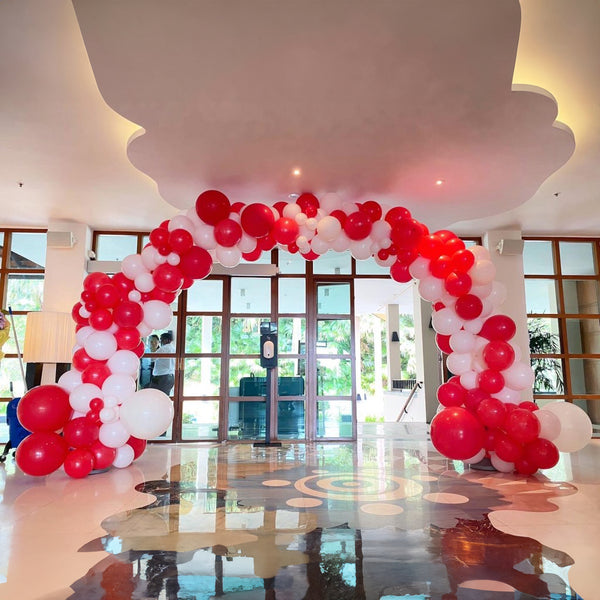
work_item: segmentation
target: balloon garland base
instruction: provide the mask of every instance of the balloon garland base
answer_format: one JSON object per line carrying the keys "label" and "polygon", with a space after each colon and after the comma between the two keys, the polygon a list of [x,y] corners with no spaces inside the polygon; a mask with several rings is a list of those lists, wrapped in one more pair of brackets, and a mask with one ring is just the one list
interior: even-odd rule
{"label": "balloon garland base", "polygon": [[475,470],[490,471],[498,471],[492,464],[490,458],[484,458],[477,463],[471,464],[469,466],[470,468]]}

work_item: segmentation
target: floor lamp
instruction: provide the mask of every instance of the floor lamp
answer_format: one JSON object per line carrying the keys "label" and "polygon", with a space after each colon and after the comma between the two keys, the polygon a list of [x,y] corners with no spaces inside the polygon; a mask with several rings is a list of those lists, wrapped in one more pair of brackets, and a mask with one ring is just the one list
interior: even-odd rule
{"label": "floor lamp", "polygon": [[27,316],[25,337],[23,353],[23,360],[27,363],[43,363],[42,369],[41,384],[54,384],[56,380],[56,363],[71,363],[75,339],[75,326],[71,314],[46,311],[38,312],[29,312]]}

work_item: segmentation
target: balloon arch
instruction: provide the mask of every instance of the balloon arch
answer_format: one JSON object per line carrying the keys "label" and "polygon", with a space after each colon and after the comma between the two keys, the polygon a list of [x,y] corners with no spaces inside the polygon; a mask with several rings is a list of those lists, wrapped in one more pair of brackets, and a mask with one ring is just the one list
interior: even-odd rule
{"label": "balloon arch", "polygon": [[446,457],[474,464],[487,457],[497,471],[527,474],[556,465],[560,451],[576,451],[591,438],[591,423],[585,412],[572,404],[558,401],[540,410],[533,402],[521,402],[521,391],[532,387],[534,374],[528,363],[522,362],[520,349],[511,341],[517,328],[512,318],[497,312],[507,293],[503,285],[495,280],[495,268],[485,247],[467,247],[454,233],[443,229],[432,233],[405,208],[395,206],[385,211],[378,202],[344,203],[336,194],[327,194],[319,201],[312,193],[301,194],[294,203],[280,202],[271,207],[261,203],[231,203],[222,192],[211,190],[201,193],[193,207],[156,227],[142,252],[124,258],[120,274],[91,273],[84,279],[81,297],[72,309],[77,341],[70,370],[54,385],[42,385],[27,392],[19,402],[17,414],[22,425],[32,433],[20,443],[16,455],[17,465],[28,475],[44,476],[62,467],[70,477],[84,477],[92,471],[110,467],[125,468],[143,453],[147,441],[166,431],[173,418],[172,402],[166,394],[153,388],[136,391],[140,359],[144,352],[143,337],[168,326],[173,315],[170,306],[182,289],[209,275],[214,261],[232,268],[242,260],[253,261],[276,246],[312,261],[329,250],[350,251],[357,260],[372,257],[379,265],[389,267],[391,277],[400,283],[416,279],[420,295],[433,304],[432,322],[438,347],[447,355],[447,367],[455,375],[437,390],[440,409],[431,423],[431,439],[436,449]]}

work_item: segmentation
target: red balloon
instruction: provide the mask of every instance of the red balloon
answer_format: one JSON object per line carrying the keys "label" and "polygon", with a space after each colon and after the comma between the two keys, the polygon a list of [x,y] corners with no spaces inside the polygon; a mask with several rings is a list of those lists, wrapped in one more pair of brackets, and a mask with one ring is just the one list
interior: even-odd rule
{"label": "red balloon", "polygon": [[484,447],[488,452],[494,450],[496,443],[497,437],[501,432],[496,429],[486,429],[484,437]]}
{"label": "red balloon", "polygon": [[412,280],[412,275],[410,274],[408,265],[402,263],[396,260],[390,268],[390,275],[392,279],[399,282],[404,283],[408,282]]}
{"label": "red balloon", "polygon": [[359,210],[348,215],[343,225],[343,229],[349,239],[357,241],[367,238],[371,232],[372,228],[372,222],[367,214]]}
{"label": "red balloon", "polygon": [[82,383],[89,383],[101,387],[107,377],[111,376],[111,371],[105,363],[95,362],[90,364],[82,371],[81,376]]}
{"label": "red balloon", "polygon": [[89,324],[95,329],[99,331],[103,331],[109,329],[113,322],[113,314],[110,309],[104,308],[96,308],[90,315],[89,320]]}
{"label": "red balloon", "polygon": [[537,438],[525,446],[524,451],[523,458],[540,469],[548,469],[553,467],[558,463],[559,457],[559,452],[556,446],[549,440],[542,438]]}
{"label": "red balloon", "polygon": [[441,238],[434,234],[433,234],[422,237],[417,246],[418,253],[425,258],[432,259],[439,257],[442,253],[444,244]]}
{"label": "red balloon", "polygon": [[145,346],[144,342],[140,338],[140,341],[136,347],[131,350],[140,358],[144,355],[145,351]]}
{"label": "red balloon", "polygon": [[83,283],[84,290],[94,292],[101,286],[110,282],[110,278],[107,274],[100,272],[94,272],[87,275],[84,280]]}
{"label": "red balloon", "polygon": [[515,355],[513,347],[508,343],[502,340],[492,340],[483,348],[482,357],[489,368],[501,371],[508,368],[514,361]]}
{"label": "red balloon", "polygon": [[241,228],[249,235],[258,238],[265,236],[270,233],[275,221],[273,212],[269,206],[259,203],[254,203],[247,206],[241,213]]}
{"label": "red balloon", "polygon": [[122,299],[126,298],[130,291],[134,289],[134,282],[123,274],[122,271],[118,273],[114,274],[111,281],[116,287],[119,291]]}
{"label": "red balloon", "polygon": [[134,451],[134,460],[141,456],[146,448],[147,443],[146,440],[141,439],[131,436],[126,443],[131,446]]}
{"label": "red balloon", "polygon": [[347,215],[342,210],[338,209],[335,210],[329,215],[336,218],[340,223],[342,227],[342,229],[344,225],[347,218]]}
{"label": "red balloon", "polygon": [[482,424],[489,428],[495,429],[496,428],[502,427],[507,415],[507,410],[504,404],[499,399],[489,397],[482,400],[479,404],[476,410],[477,415]]}
{"label": "red balloon", "polygon": [[383,248],[377,251],[377,257],[383,261],[387,260],[388,259],[390,255],[388,250]]}
{"label": "red balloon", "polygon": [[64,470],[67,475],[73,478],[82,478],[87,476],[92,470],[94,466],[94,454],[87,449],[81,448],[76,448],[68,453],[64,461]]}
{"label": "red balloon", "polygon": [[99,427],[86,417],[78,417],[67,422],[63,430],[63,437],[70,448],[85,448],[90,446],[99,439]]}
{"label": "red balloon", "polygon": [[296,203],[308,217],[316,216],[316,212],[320,205],[318,200],[314,194],[310,193],[303,193],[297,198]]}
{"label": "red balloon", "polygon": [[[414,262],[418,256],[416,249],[412,248],[401,248],[396,250],[395,254],[399,262],[408,266]],[[390,255],[394,254],[389,247],[387,250]]]}
{"label": "red balloon", "polygon": [[369,218],[371,222],[375,222],[381,219],[382,215],[382,208],[377,202],[369,200],[363,203],[360,207],[360,211],[365,213]]}
{"label": "red balloon", "polygon": [[386,214],[384,218],[393,228],[398,222],[404,219],[408,220],[412,218],[412,216],[409,210],[403,207],[392,207]]}
{"label": "red balloon", "polygon": [[440,279],[444,279],[450,274],[452,270],[451,261],[450,257],[445,255],[440,255],[440,256],[432,258],[429,265],[429,269],[432,275]]}
{"label": "red balloon", "polygon": [[457,237],[453,237],[445,241],[444,246],[443,253],[452,257],[454,253],[459,251],[465,249],[465,244],[461,239]]}
{"label": "red balloon", "polygon": [[35,432],[23,439],[17,448],[15,458],[18,466],[24,473],[34,476],[45,476],[57,470],[63,463],[68,450],[66,443],[62,437],[55,432],[43,431]]}
{"label": "red balloon", "polygon": [[88,318],[82,317],[79,311],[83,306],[81,302],[77,302],[72,308],[71,315],[74,321],[79,325],[87,325],[89,322]]}
{"label": "red balloon", "polygon": [[149,239],[151,244],[156,248],[168,246],[169,242],[170,234],[166,228],[158,227],[151,231],[149,235]]}
{"label": "red balloon", "polygon": [[450,336],[446,335],[438,334],[436,332],[435,338],[436,344],[441,351],[446,354],[451,354],[453,351],[449,343]]}
{"label": "red balloon", "polygon": [[313,251],[311,250],[307,253],[301,253],[301,255],[306,259],[304,260],[313,261],[319,258],[320,255],[317,254]]}
{"label": "red balloon", "polygon": [[112,281],[111,282],[100,286],[96,291],[96,302],[100,308],[113,308],[118,303],[121,298],[121,294]]}
{"label": "red balloon", "polygon": [[192,234],[188,231],[178,227],[170,232],[168,238],[168,243],[172,250],[178,254],[184,253],[190,250],[194,244]]}
{"label": "red balloon", "polygon": [[284,217],[280,217],[274,224],[272,234],[277,243],[286,245],[295,242],[299,234],[299,226],[295,219]]}
{"label": "red balloon", "polygon": [[273,206],[278,212],[280,216],[283,216],[283,212],[287,204],[285,201],[278,201],[280,202],[276,202]]}
{"label": "red balloon", "polygon": [[215,240],[216,240],[218,244],[224,247],[234,247],[241,239],[243,234],[241,225],[232,219],[227,218],[222,220],[215,226],[214,231]]}
{"label": "red balloon", "polygon": [[134,350],[140,343],[141,337],[138,330],[135,328],[119,328],[114,334],[119,349],[128,350]]}
{"label": "red balloon", "polygon": [[31,432],[54,431],[61,429],[71,416],[72,410],[69,401],[69,394],[62,388],[57,385],[41,385],[31,389],[22,397],[17,406],[17,417],[22,426]]}
{"label": "red balloon", "polygon": [[256,261],[257,260],[261,257],[263,251],[261,247],[257,244],[256,248],[251,252],[247,253],[242,253],[242,257],[246,260],[252,262]]}
{"label": "red balloon", "polygon": [[115,323],[120,327],[137,327],[143,320],[143,311],[142,306],[137,302],[133,302],[126,299],[116,306],[113,312],[113,318]]}
{"label": "red balloon", "polygon": [[446,291],[453,296],[458,297],[468,293],[471,289],[472,285],[472,278],[466,273],[453,271],[447,276],[444,283]]}
{"label": "red balloon", "polygon": [[452,256],[452,260],[453,270],[459,272],[466,272],[473,266],[475,262],[475,258],[472,252],[467,249],[460,249],[455,252]]}
{"label": "red balloon", "polygon": [[481,329],[479,335],[489,340],[498,340],[507,341],[515,335],[516,331],[516,326],[513,320],[506,315],[498,314],[489,317],[485,320]]}
{"label": "red balloon", "polygon": [[540,432],[540,422],[532,412],[526,409],[520,408],[516,408],[508,414],[505,424],[504,429],[508,435],[521,444],[526,444],[532,441],[538,437]]}
{"label": "red balloon", "polygon": [[455,311],[460,318],[466,320],[472,320],[478,318],[483,309],[483,304],[481,299],[477,296],[473,294],[466,294],[458,297],[455,304]]}
{"label": "red balloon", "polygon": [[198,196],[195,206],[197,215],[206,223],[210,225],[215,225],[220,221],[228,217],[230,213],[230,201],[222,192],[215,190],[207,190]]}
{"label": "red balloon", "polygon": [[100,441],[96,441],[89,447],[89,451],[92,453],[94,460],[93,470],[98,470],[105,469],[111,466],[116,456],[116,448],[110,448],[103,445]]}
{"label": "red balloon", "polygon": [[518,473],[522,475],[531,475],[536,472],[538,467],[532,462],[524,456],[521,457],[515,461],[515,468]]}
{"label": "red balloon", "polygon": [[213,261],[208,251],[200,247],[194,246],[187,252],[182,255],[178,266],[184,275],[193,279],[203,279],[209,275],[212,268]]}
{"label": "red balloon", "polygon": [[518,408],[522,408],[531,411],[531,412],[539,410],[539,409],[538,405],[533,402],[529,401],[524,401],[520,403],[519,402]]}
{"label": "red balloon", "polygon": [[[245,206],[246,205],[242,202],[236,202],[231,205],[231,212],[239,214],[241,211]],[[286,205],[285,201],[283,204]]]}
{"label": "red balloon", "polygon": [[488,394],[492,394],[500,392],[504,387],[505,383],[503,375],[498,371],[491,369],[486,369],[477,374],[477,384],[480,389]]}
{"label": "red balloon", "polygon": [[89,365],[94,364],[103,364],[107,361],[98,361],[90,357],[87,353],[84,348],[79,348],[74,352],[72,360],[72,364],[75,369],[83,372]]}
{"label": "red balloon", "polygon": [[523,452],[523,448],[522,445],[501,431],[497,430],[494,449],[499,458],[504,461],[513,463],[521,457]]}
{"label": "red balloon", "polygon": [[488,397],[489,394],[478,388],[475,388],[467,390],[464,401],[464,404],[466,408],[472,411],[476,411],[477,408],[482,400]]}
{"label": "red balloon", "polygon": [[445,407],[458,406],[462,405],[466,395],[466,390],[461,384],[456,382],[452,380],[442,384],[437,391],[437,397],[440,403]]}
{"label": "red balloon", "polygon": [[169,292],[175,292],[179,290],[183,283],[183,274],[179,267],[165,263],[160,265],[153,271],[152,275],[155,285],[164,291]]}
{"label": "red balloon", "polygon": [[420,223],[414,219],[402,219],[393,224],[390,234],[391,242],[398,248],[416,248],[424,233]]}
{"label": "red balloon", "polygon": [[484,440],[484,428],[474,415],[464,408],[458,407],[444,408],[432,419],[430,431],[432,444],[441,454],[453,460],[463,460],[471,458],[482,449]]}
{"label": "red balloon", "polygon": [[271,233],[257,239],[257,246],[261,248],[261,250],[265,251],[269,251],[274,248],[277,243],[274,237],[273,237]]}

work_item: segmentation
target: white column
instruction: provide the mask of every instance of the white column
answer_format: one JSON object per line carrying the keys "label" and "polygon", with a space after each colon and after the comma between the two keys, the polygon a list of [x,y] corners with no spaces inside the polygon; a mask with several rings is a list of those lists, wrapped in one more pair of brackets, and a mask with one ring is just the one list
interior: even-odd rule
{"label": "white column", "polygon": [[386,306],[387,338],[388,358],[387,363],[388,385],[388,389],[392,390],[392,379],[398,380],[402,378],[400,344],[395,342],[391,342],[391,336],[393,331],[399,331],[399,304],[388,304]]}

